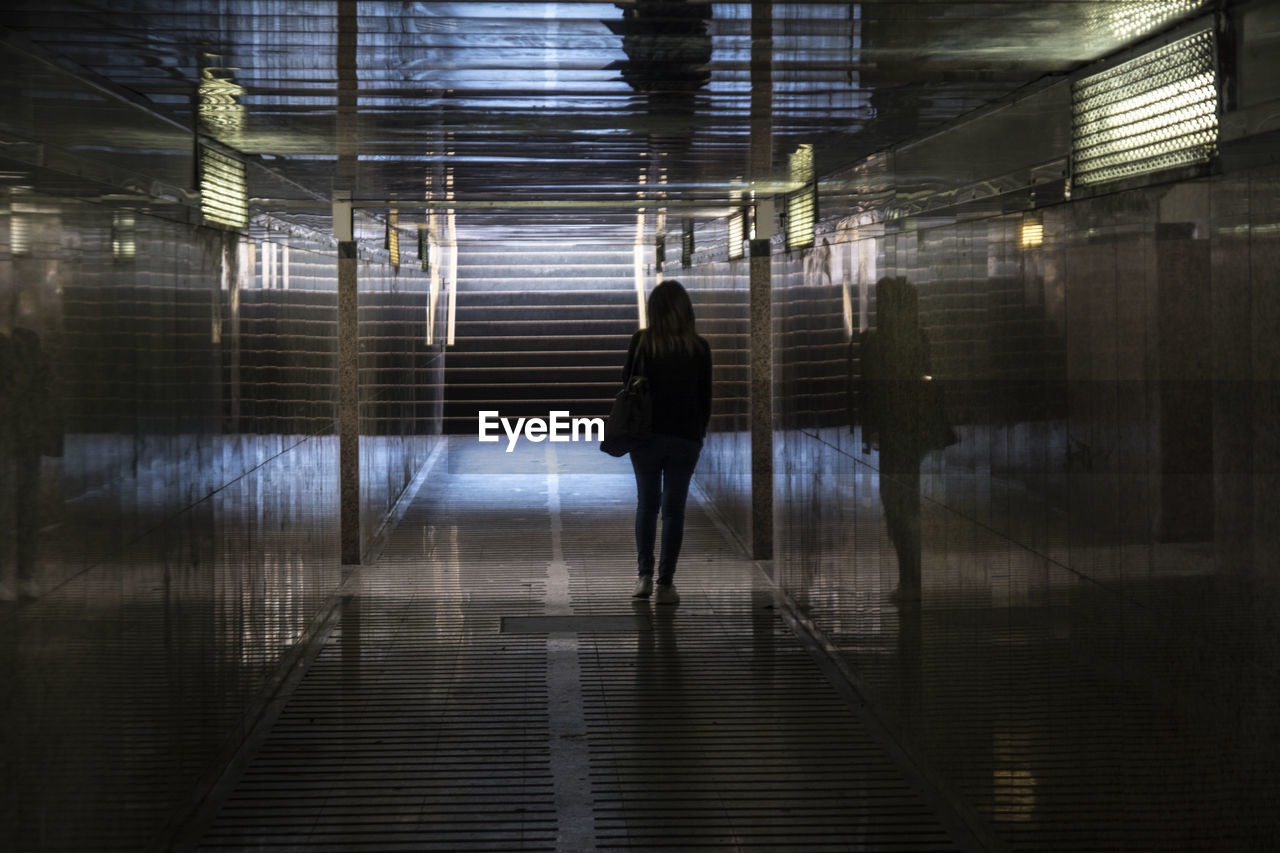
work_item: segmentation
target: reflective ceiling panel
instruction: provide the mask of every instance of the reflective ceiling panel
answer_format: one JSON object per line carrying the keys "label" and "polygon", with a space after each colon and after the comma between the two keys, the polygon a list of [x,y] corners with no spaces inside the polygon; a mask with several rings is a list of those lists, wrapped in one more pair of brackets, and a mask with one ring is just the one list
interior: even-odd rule
{"label": "reflective ceiling panel", "polygon": [[[79,2],[8,2],[0,17],[6,38],[37,49],[154,107],[166,116],[265,162],[291,181],[252,186],[263,208],[302,213],[296,202],[328,194],[335,182],[339,80],[357,85],[355,197],[366,200],[452,198],[460,204],[543,203],[576,222],[625,221],[640,198],[663,198],[713,211],[744,186],[751,137],[752,15],[772,10],[771,95],[775,180],[785,177],[786,154],[802,143],[814,144],[819,175],[925,132],[1048,74],[1070,71],[1199,11],[1201,0],[872,0],[860,3],[712,3],[635,0],[628,2],[315,2],[311,0],[102,0]],[[341,27],[357,31],[356,61],[338,60]]]}

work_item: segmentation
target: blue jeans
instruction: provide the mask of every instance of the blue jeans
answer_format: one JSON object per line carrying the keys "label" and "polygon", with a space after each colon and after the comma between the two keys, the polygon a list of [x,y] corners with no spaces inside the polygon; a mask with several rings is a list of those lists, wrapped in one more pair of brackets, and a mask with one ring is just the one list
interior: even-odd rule
{"label": "blue jeans", "polygon": [[700,453],[700,443],[671,435],[654,434],[651,439],[630,451],[630,457],[637,482],[637,501],[635,528],[639,575],[655,574],[655,559],[654,550],[659,509],[663,519],[663,532],[660,557],[656,566],[657,584],[672,584],[683,537],[685,509],[690,481]]}

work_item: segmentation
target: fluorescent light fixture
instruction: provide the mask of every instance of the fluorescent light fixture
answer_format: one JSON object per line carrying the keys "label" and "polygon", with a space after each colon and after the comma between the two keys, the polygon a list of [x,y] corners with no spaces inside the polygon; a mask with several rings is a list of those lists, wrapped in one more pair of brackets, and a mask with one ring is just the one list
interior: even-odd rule
{"label": "fluorescent light fixture", "polygon": [[816,218],[816,188],[812,145],[802,144],[789,157],[790,182],[804,185],[800,189],[787,196],[786,241],[787,250],[811,247],[814,243],[814,230]]}
{"label": "fluorescent light fixture", "polygon": [[1214,34],[1207,28],[1100,73],[1078,80],[1073,87],[1073,184],[1095,185],[1162,170],[1209,162],[1218,148],[1218,108]]}
{"label": "fluorescent light fixture", "polygon": [[205,220],[235,228],[245,228],[248,222],[246,172],[243,162],[202,145],[200,149],[201,199],[202,214]]}

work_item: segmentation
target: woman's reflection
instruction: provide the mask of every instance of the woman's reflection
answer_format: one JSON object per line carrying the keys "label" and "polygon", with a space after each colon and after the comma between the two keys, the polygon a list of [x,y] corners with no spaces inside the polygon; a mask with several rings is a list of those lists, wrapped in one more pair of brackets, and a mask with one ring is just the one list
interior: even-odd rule
{"label": "woman's reflection", "polygon": [[0,440],[3,444],[5,524],[10,525],[9,512],[11,506],[14,537],[13,562],[16,566],[16,583],[9,583],[7,567],[0,565],[0,597],[32,599],[38,597],[38,585],[35,575],[41,504],[40,472],[42,455],[62,456],[63,434],[59,404],[54,392],[51,366],[42,349],[39,335],[29,328],[15,327],[10,338],[0,341],[0,379],[3,383],[3,434]]}
{"label": "woman's reflection", "polygon": [[955,443],[955,435],[942,417],[937,388],[933,385],[929,342],[919,323],[917,290],[905,278],[884,278],[877,282],[876,301],[877,327],[859,335],[856,365],[851,351],[849,378],[855,419],[861,422],[864,454],[880,450],[880,492],[888,532],[896,552],[899,572],[899,585],[893,597],[901,604],[919,603],[921,586],[920,466],[925,453]]}

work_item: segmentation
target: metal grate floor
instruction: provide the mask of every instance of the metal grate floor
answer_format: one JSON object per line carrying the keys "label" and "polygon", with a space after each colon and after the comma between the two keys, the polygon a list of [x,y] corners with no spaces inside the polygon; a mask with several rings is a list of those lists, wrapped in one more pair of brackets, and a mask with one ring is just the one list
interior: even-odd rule
{"label": "metal grate floor", "polygon": [[[543,474],[451,474],[428,484],[407,512],[376,565],[361,570],[309,666],[254,749],[215,791],[199,850],[776,850],[955,849],[958,845],[924,791],[904,772],[792,633],[755,565],[742,558],[692,499],[678,584],[683,600],[675,608],[631,601],[633,481],[624,461],[597,466],[598,473],[572,473],[547,447]],[[464,459],[450,461],[451,472],[468,470]]]}

